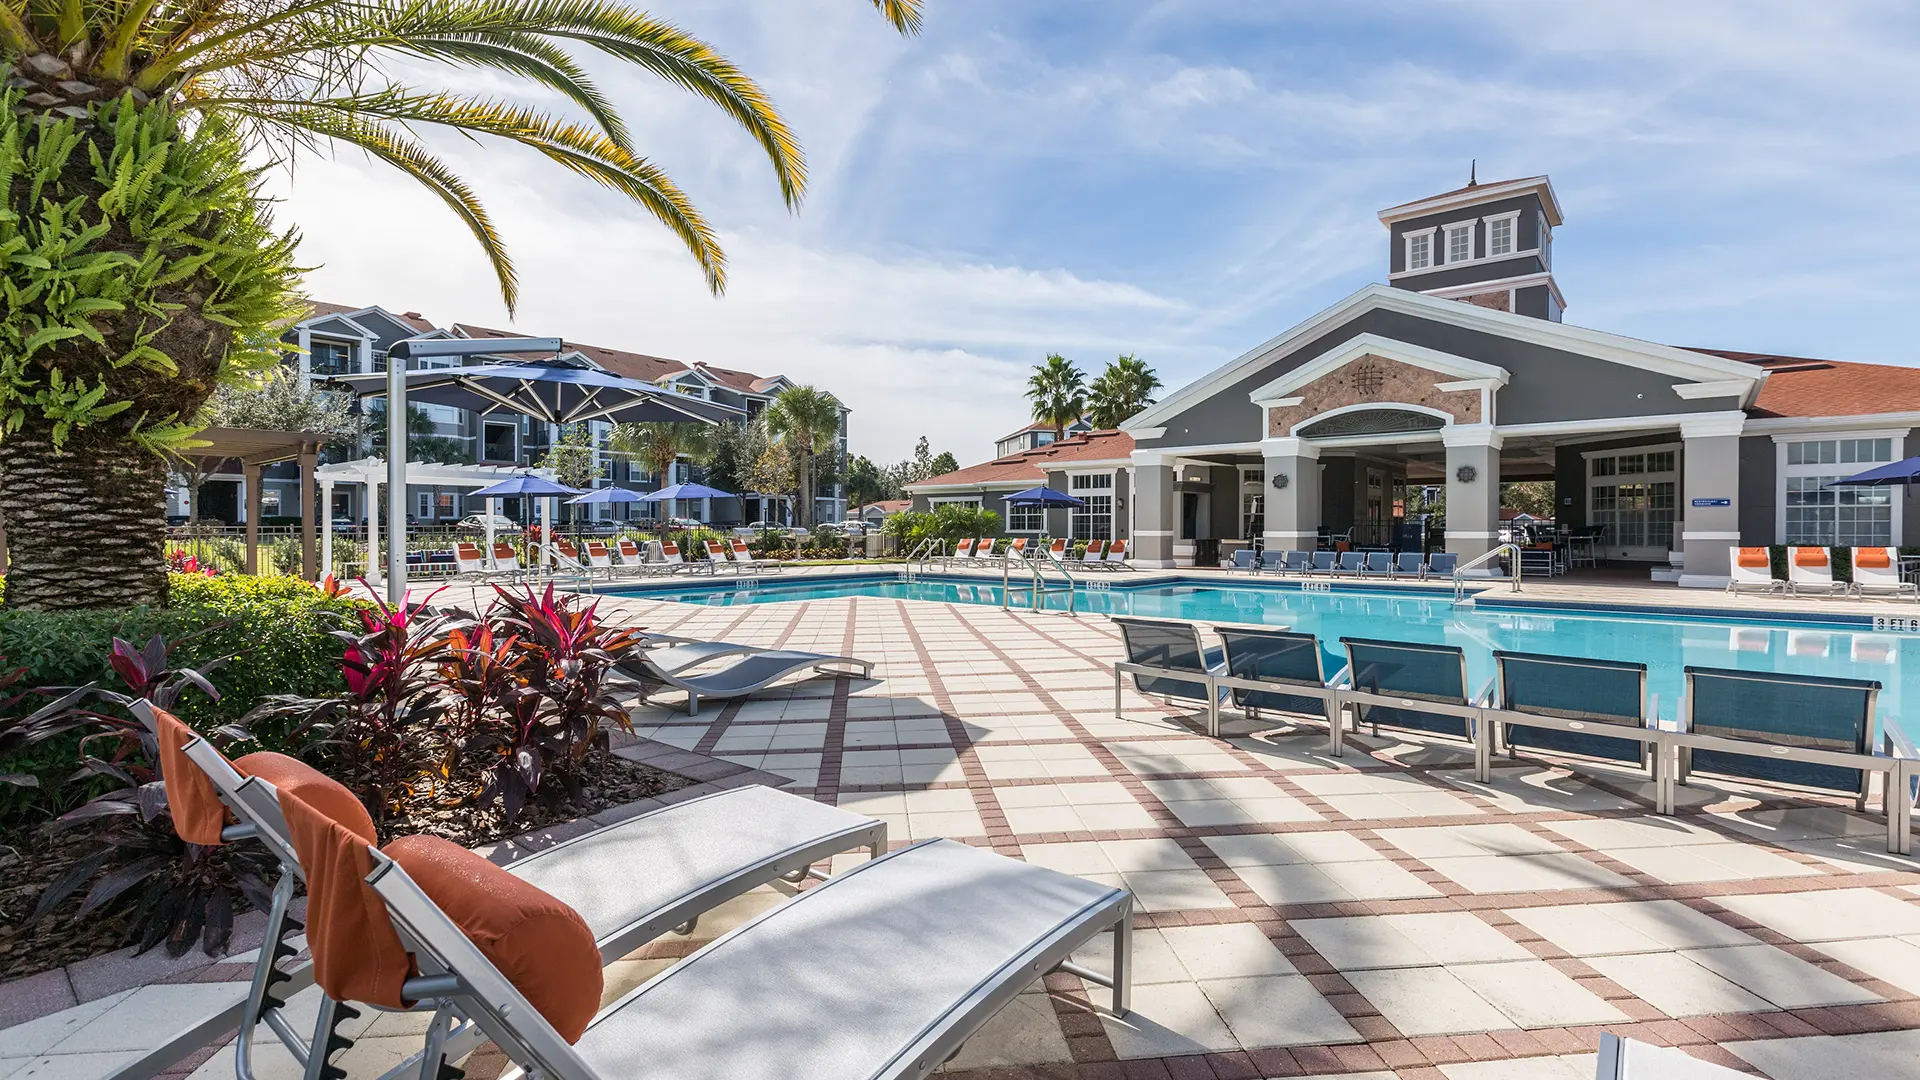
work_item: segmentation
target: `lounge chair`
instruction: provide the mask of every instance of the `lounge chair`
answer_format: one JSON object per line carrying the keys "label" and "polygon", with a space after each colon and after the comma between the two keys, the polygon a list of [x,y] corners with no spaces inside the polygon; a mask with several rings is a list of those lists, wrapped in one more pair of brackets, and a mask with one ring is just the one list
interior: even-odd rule
{"label": "lounge chair", "polygon": [[662,541],[660,545],[661,557],[660,563],[667,573],[695,573],[704,571],[710,574],[716,571],[717,567],[710,562],[691,562],[685,559],[676,543]]}
{"label": "lounge chair", "polygon": [[996,540],[990,537],[984,537],[977,540],[974,549],[973,558],[976,563],[989,564],[1001,561],[1000,556],[995,554]]}
{"label": "lounge chair", "polygon": [[1064,562],[1067,558],[1069,553],[1068,546],[1068,540],[1063,537],[1052,539],[1046,549],[1047,555],[1054,561]]}
{"label": "lounge chair", "polygon": [[1351,551],[1337,552],[1333,572],[1342,575],[1359,576],[1365,562],[1365,555],[1359,552]]}
{"label": "lounge chair", "polygon": [[1028,555],[1029,537],[1017,537],[1010,540],[1009,545],[1002,557],[1004,561],[1025,561]]}
{"label": "lounge chair", "polygon": [[750,568],[756,571],[765,570],[779,572],[784,569],[784,564],[778,560],[754,555],[746,541],[735,538],[731,543],[732,555],[735,562],[744,571]]}
{"label": "lounge chair", "polygon": [[1428,556],[1426,573],[1422,576],[1444,577],[1450,580],[1456,571],[1458,562],[1458,555],[1450,552],[1433,552]]}
{"label": "lounge chair", "polygon": [[942,559],[945,565],[949,570],[956,561],[970,560],[975,542],[972,538],[965,538],[957,541],[953,552]]}
{"label": "lounge chair", "polygon": [[1620,1037],[1609,1032],[1602,1032],[1599,1039],[1595,1080],[1749,1080],[1750,1074],[1694,1057],[1680,1049],[1656,1046]]}
{"label": "lounge chair", "polygon": [[1231,569],[1250,573],[1257,572],[1259,554],[1248,547],[1247,549],[1236,549],[1231,555]]}
{"label": "lounge chair", "polygon": [[479,545],[459,541],[455,546],[453,554],[457,574],[485,576],[489,572],[485,557]]}
{"label": "lounge chair", "polygon": [[1129,541],[1123,538],[1112,542],[1108,548],[1103,563],[1103,567],[1116,570],[1133,571],[1137,569],[1129,560]]}
{"label": "lounge chair", "polygon": [[[751,1080],[790,1076],[914,1080],[929,1075],[1025,988],[1057,968],[1113,988],[1111,1012],[1127,1014],[1132,900],[1126,889],[1070,876],[950,840],[928,840],[873,860],[757,917],[644,984],[595,1016],[574,1043],[458,927],[409,872],[417,848],[439,848],[429,839],[369,853],[374,867],[365,882],[401,933],[401,948],[415,955],[421,977],[410,982],[433,1006],[464,1016],[528,1075],[561,1080]],[[1115,969],[1110,977],[1071,963],[1070,954],[1109,932],[1114,936]],[[590,975],[577,960],[549,969],[554,982]],[[334,947],[325,928],[308,940],[319,951]],[[472,869],[482,888],[490,874],[483,861]]]}
{"label": "lounge chair", "polygon": [[1858,595],[1911,596],[1920,601],[1920,585],[1902,579],[1899,574],[1898,553],[1896,549],[1885,547],[1854,547],[1851,552],[1853,572],[1853,591]]}
{"label": "lounge chair", "polygon": [[1359,576],[1380,577],[1392,577],[1394,572],[1393,556],[1387,551],[1373,551],[1364,553],[1364,560],[1358,571]]}
{"label": "lounge chair", "polygon": [[1482,713],[1477,703],[1486,695],[1469,696],[1465,654],[1458,646],[1386,641],[1341,637],[1347,656],[1343,701],[1353,706],[1355,725],[1368,725],[1376,736],[1381,726],[1452,736],[1476,743],[1476,771],[1484,775],[1491,742],[1478,739],[1475,724]]}
{"label": "lounge chair", "polygon": [[[575,910],[590,931],[603,967],[670,931],[690,932],[704,912],[772,881],[826,877],[813,866],[840,854],[864,849],[876,859],[887,850],[886,823],[756,784],[666,806],[541,850],[511,863],[506,872],[543,890]],[[285,940],[302,928],[287,917],[296,877],[304,877],[275,785],[285,785],[309,803],[358,807],[350,793],[297,761],[272,753],[252,754],[231,763],[203,739],[186,732],[183,754],[210,780],[221,803],[242,824],[223,829],[223,840],[257,839],[281,860],[285,872],[274,896],[238,1043],[240,1076],[248,1076],[255,1025],[265,1022],[299,1058],[309,1051],[278,1010],[313,975],[310,967],[290,973],[277,966],[296,952]],[[470,1027],[443,1048],[443,1059],[456,1060],[482,1040],[478,1029]],[[132,709],[156,736],[166,720],[144,700]],[[338,1001],[322,1002],[323,1032],[330,1036]],[[168,769],[168,789],[174,793],[183,779]],[[188,799],[175,797],[173,806],[187,806]],[[646,874],[635,876],[634,866],[646,866]]]}
{"label": "lounge chair", "polygon": [[1557,572],[1557,555],[1551,548],[1523,547],[1520,551],[1521,572],[1523,576],[1542,577],[1553,577]]}
{"label": "lounge chair", "polygon": [[[835,676],[852,673],[833,670],[834,664],[860,668],[859,677],[870,678],[875,663],[860,658],[792,650],[762,649],[725,643],[703,643],[630,653],[617,665],[626,674],[637,679],[659,682],[688,693],[687,715],[697,715],[700,698],[742,698],[804,670]],[[706,663],[722,656],[730,661],[723,667],[707,669]]]}
{"label": "lounge chair", "polygon": [[609,578],[616,572],[610,549],[603,541],[589,541],[584,545],[586,565],[591,569],[602,572]]}
{"label": "lounge chair", "polygon": [[520,563],[518,554],[511,544],[497,541],[492,547],[491,568],[492,573],[518,577],[523,576],[525,572]]}
{"label": "lounge chair", "polygon": [[1285,553],[1285,558],[1282,570],[1288,573],[1293,573],[1305,576],[1313,572],[1315,560],[1313,552],[1300,550],[1292,550]]}
{"label": "lounge chair", "polygon": [[615,545],[618,561],[615,568],[621,573],[636,574],[648,572],[648,564],[645,549],[634,540],[627,538],[620,538]]}
{"label": "lounge chair", "polygon": [[1187,621],[1115,616],[1111,621],[1121,629],[1126,659],[1114,665],[1115,716],[1122,719],[1122,675],[1133,674],[1138,692],[1166,698],[1202,702],[1207,706],[1206,732],[1211,736],[1219,736],[1219,703],[1223,692],[1216,679],[1226,674],[1224,650],[1206,648],[1197,624]]}
{"label": "lounge chair", "polygon": [[1257,573],[1270,573],[1278,576],[1284,572],[1288,553],[1280,550],[1268,549],[1260,552]]}
{"label": "lounge chair", "polygon": [[1828,550],[1824,547],[1789,547],[1787,554],[1789,575],[1787,588],[1791,595],[1797,596],[1804,592],[1822,595],[1845,595],[1849,590],[1847,583],[1834,580]]}
{"label": "lounge chair", "polygon": [[1393,576],[1424,578],[1426,574],[1426,568],[1421,553],[1407,551],[1396,554],[1393,570]]}
{"label": "lounge chair", "polygon": [[[1525,747],[1646,766],[1651,761],[1656,785],[1660,782],[1663,757],[1661,732],[1650,724],[1646,664],[1495,650],[1494,698],[1485,716],[1503,735],[1510,757],[1516,748]],[[1488,729],[1488,738],[1495,738],[1496,730]]]}
{"label": "lounge chair", "polygon": [[1088,540],[1075,563],[1083,567],[1094,567],[1103,560],[1105,551],[1105,541],[1099,540]]}
{"label": "lounge chair", "polygon": [[729,559],[729,549],[718,541],[710,539],[703,541],[708,563],[717,571],[722,566],[734,571],[740,571],[744,569],[738,562]]}
{"label": "lounge chair", "polygon": [[1322,651],[1315,635],[1269,628],[1220,625],[1214,628],[1222,643],[1227,679],[1223,681],[1229,690],[1232,703],[1254,719],[1267,709],[1296,714],[1318,715],[1328,723],[1330,736],[1337,739],[1340,693],[1330,686],[1325,676]]}
{"label": "lounge chair", "polygon": [[1308,576],[1331,576],[1336,573],[1338,562],[1338,555],[1331,551],[1315,551],[1310,554],[1310,560],[1301,572]]}
{"label": "lounge chair", "polygon": [[1745,547],[1735,546],[1730,548],[1730,576],[1726,591],[1732,593],[1751,591],[1771,593],[1786,591],[1787,582],[1772,575],[1770,553],[1766,547]]}

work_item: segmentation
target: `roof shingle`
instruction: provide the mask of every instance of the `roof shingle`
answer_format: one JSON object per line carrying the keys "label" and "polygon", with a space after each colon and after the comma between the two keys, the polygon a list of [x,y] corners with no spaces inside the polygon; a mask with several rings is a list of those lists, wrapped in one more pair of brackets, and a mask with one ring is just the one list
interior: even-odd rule
{"label": "roof shingle", "polygon": [[1134,438],[1129,434],[1115,428],[1090,432],[907,485],[909,489],[924,486],[957,486],[1006,483],[1011,482],[1045,484],[1048,469],[1083,462],[1129,459],[1134,447]]}

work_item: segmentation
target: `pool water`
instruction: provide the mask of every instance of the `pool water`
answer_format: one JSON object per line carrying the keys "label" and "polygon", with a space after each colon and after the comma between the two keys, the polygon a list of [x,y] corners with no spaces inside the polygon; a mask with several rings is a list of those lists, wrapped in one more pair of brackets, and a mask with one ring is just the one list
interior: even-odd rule
{"label": "pool water", "polygon": [[[1493,650],[1521,651],[1646,663],[1651,710],[1664,718],[1676,717],[1685,666],[1749,669],[1876,680],[1882,684],[1877,713],[1883,722],[1897,723],[1902,716],[1920,717],[1920,633],[1876,632],[1870,617],[1809,615],[1788,619],[1772,613],[1746,618],[1714,612],[1690,613],[1559,606],[1501,599],[1512,595],[1501,591],[1474,605],[1454,606],[1450,589],[1385,589],[1336,585],[1329,591],[1307,591],[1292,583],[1162,582],[1138,585],[1099,581],[1076,585],[1076,611],[1282,626],[1320,638],[1329,674],[1343,666],[1339,643],[1341,636],[1456,645],[1466,652],[1472,686],[1478,690],[1493,674]],[[1000,584],[936,577],[907,582],[892,577],[719,582],[676,588],[613,589],[615,593],[698,604],[727,605],[852,597],[888,598],[1000,605]],[[1014,588],[1013,607],[1029,608],[1028,592]],[[1064,594],[1046,596],[1046,609],[1064,609]]]}

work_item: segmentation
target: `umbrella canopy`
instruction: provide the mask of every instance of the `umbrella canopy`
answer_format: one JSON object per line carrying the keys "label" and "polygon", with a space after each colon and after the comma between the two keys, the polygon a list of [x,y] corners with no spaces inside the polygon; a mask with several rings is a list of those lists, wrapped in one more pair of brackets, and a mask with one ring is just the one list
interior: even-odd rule
{"label": "umbrella canopy", "polygon": [[643,501],[643,497],[639,493],[615,486],[593,490],[566,501],[568,505],[631,503]]}
{"label": "umbrella canopy", "polygon": [[[486,415],[503,412],[528,415],[550,423],[563,424],[594,420],[613,422],[660,422],[687,421],[711,423],[744,417],[743,411],[593,368],[553,362],[492,364],[410,371],[405,375],[408,402],[446,405]],[[386,372],[336,376],[328,381],[363,398],[385,397],[388,388]]]}
{"label": "umbrella canopy", "polygon": [[1072,507],[1084,506],[1084,500],[1046,487],[1036,487],[1007,496],[1004,501],[1011,506]]}
{"label": "umbrella canopy", "polygon": [[1920,457],[1915,457],[1876,468],[1827,484],[1826,488],[1851,487],[1911,486],[1916,480],[1920,480]]}
{"label": "umbrella canopy", "polygon": [[470,493],[469,497],[491,498],[496,497],[571,495],[579,494],[577,490],[531,474],[522,474]]}
{"label": "umbrella canopy", "polygon": [[696,483],[685,483],[670,486],[640,497],[637,501],[646,502],[662,502],[675,499],[691,499],[734,498],[733,494]]}

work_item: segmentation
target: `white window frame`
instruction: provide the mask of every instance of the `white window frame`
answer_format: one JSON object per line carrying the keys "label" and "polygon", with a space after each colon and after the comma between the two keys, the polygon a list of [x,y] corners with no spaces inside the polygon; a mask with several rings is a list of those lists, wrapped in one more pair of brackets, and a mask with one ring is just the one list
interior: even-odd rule
{"label": "white window frame", "polygon": [[981,506],[982,502],[980,495],[969,495],[967,496],[947,496],[943,497],[935,496],[929,497],[929,508],[935,507],[945,504],[965,504],[977,508]]}
{"label": "white window frame", "polygon": [[[1445,266],[1464,265],[1475,261],[1473,229],[1475,222],[1471,219],[1464,222],[1451,223],[1444,226],[1444,249],[1446,257]],[[1458,259],[1454,259],[1454,248],[1456,239],[1460,238],[1464,233],[1466,253]]]}
{"label": "white window frame", "polygon": [[[1046,508],[1042,506],[1021,506],[1005,505],[1005,532],[1036,535],[1046,531]],[[1015,524],[1015,513],[1020,513],[1024,518],[1030,514],[1034,524],[1027,526]]]}
{"label": "white window frame", "polygon": [[416,516],[418,520],[425,521],[435,520],[433,513],[433,492],[429,490],[416,493],[417,502],[416,507]]}
{"label": "white window frame", "polygon": [[[1685,517],[1684,497],[1685,487],[1684,445],[1678,441],[1581,452],[1586,482],[1584,498],[1588,524],[1594,524],[1593,491],[1598,486],[1618,487],[1624,484],[1641,484],[1670,483],[1674,484],[1671,534],[1666,548],[1649,544],[1623,545],[1616,536],[1607,539],[1607,550],[1623,552],[1632,557],[1664,561],[1669,551],[1676,550],[1681,543]],[[1615,459],[1625,456],[1658,454],[1673,453],[1674,465],[1671,471],[1628,473],[1615,472],[1600,478],[1605,483],[1596,483],[1593,462],[1598,459]]]}
{"label": "white window frame", "polygon": [[[1404,261],[1405,272],[1422,272],[1433,269],[1438,265],[1436,261],[1437,252],[1434,245],[1436,228],[1430,227],[1425,229],[1407,232],[1402,236],[1405,247]],[[1414,241],[1424,237],[1426,252],[1426,261],[1416,266],[1414,259]]]}
{"label": "white window frame", "polygon": [[[1109,541],[1120,538],[1118,500],[1119,485],[1116,470],[1110,469],[1068,471],[1068,493],[1074,494],[1076,487],[1097,497],[1103,496],[1108,499],[1108,513]],[[1077,508],[1069,508],[1069,535],[1073,535],[1072,518]],[[1105,478],[1106,482],[1104,486],[1095,485],[1092,481]],[[1081,486],[1075,484],[1084,478],[1089,482]],[[1087,496],[1075,495],[1081,499]]]}
{"label": "white window frame", "polygon": [[[1485,223],[1487,240],[1485,258],[1489,260],[1513,258],[1521,254],[1518,245],[1518,222],[1522,211],[1515,210],[1508,212],[1484,217],[1480,220]],[[1494,225],[1499,222],[1507,222],[1509,230],[1508,246],[1505,251],[1498,252],[1494,251]]]}
{"label": "white window frame", "polygon": [[1538,216],[1538,231],[1536,249],[1545,270],[1552,271],[1552,240],[1551,225],[1544,211],[1539,211]]}
{"label": "white window frame", "polygon": [[[1824,463],[1788,465],[1788,447],[1793,443],[1888,438],[1891,442],[1891,461],[1902,461],[1908,455],[1904,445],[1912,429],[1857,430],[1798,431],[1773,435],[1776,447],[1774,543],[1787,544],[1787,482],[1789,477],[1823,476],[1830,475],[1843,476],[1862,471],[1878,463]],[[1903,542],[1904,499],[1889,487],[1891,501],[1890,522],[1890,546],[1899,547]]]}

